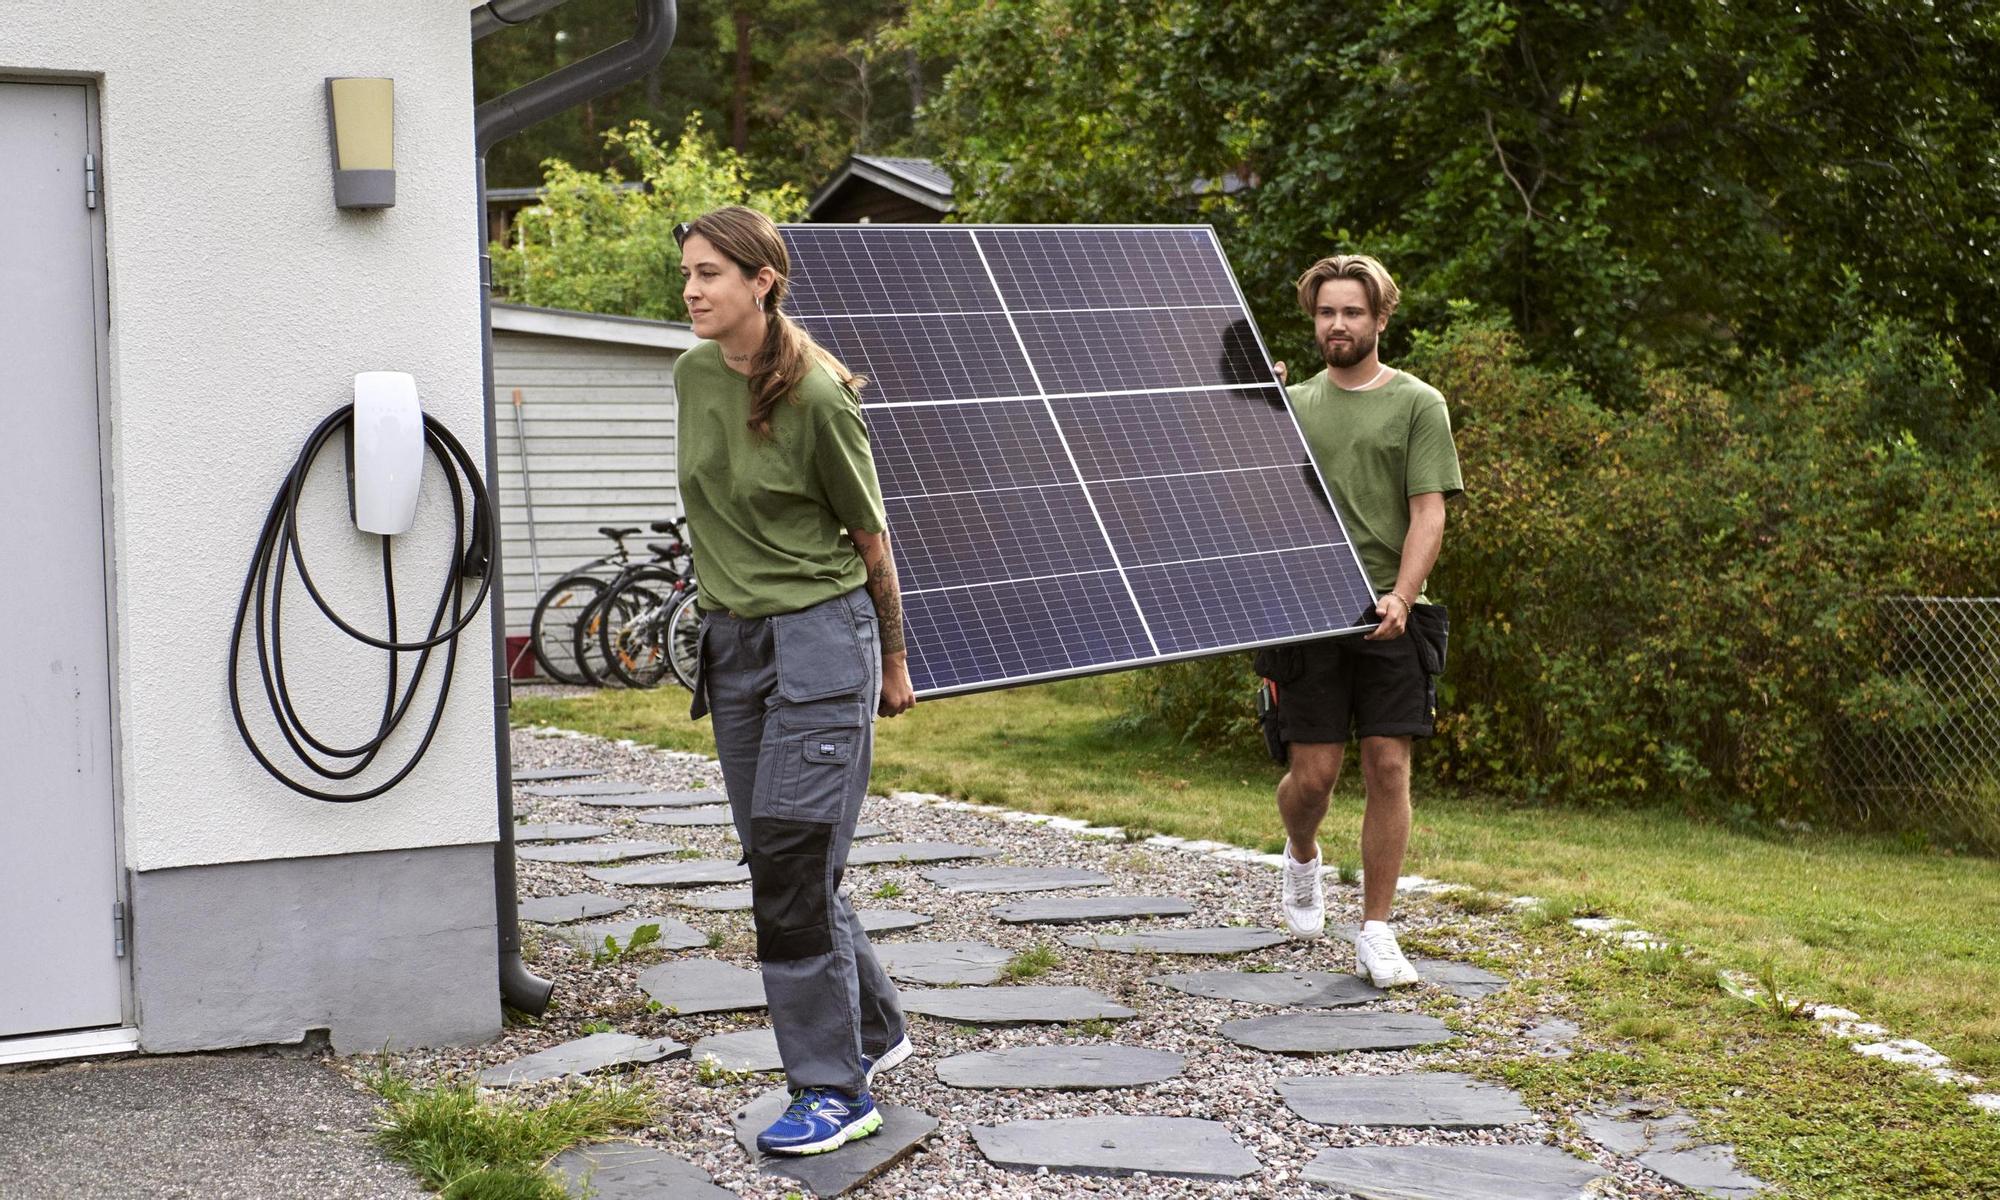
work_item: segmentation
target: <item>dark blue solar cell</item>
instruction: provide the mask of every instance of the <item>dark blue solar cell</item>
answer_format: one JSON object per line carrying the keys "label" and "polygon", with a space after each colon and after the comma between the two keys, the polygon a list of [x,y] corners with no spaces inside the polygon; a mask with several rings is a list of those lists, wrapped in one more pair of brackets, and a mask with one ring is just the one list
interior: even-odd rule
{"label": "dark blue solar cell", "polygon": [[1301,485],[1297,467],[1281,466],[1177,476],[1098,482],[1090,488],[1120,559],[1127,566],[1201,558],[1217,558],[1347,542],[1339,521],[1317,496]]}
{"label": "dark blue solar cell", "polygon": [[999,312],[1003,306],[982,264],[970,228],[930,226],[788,226],[783,233],[792,264],[791,293],[783,308],[791,315]]}
{"label": "dark blue solar cell", "polygon": [[1121,664],[1132,665],[1156,657],[1120,576],[1113,571],[1020,584],[992,584],[905,596],[904,611],[913,685],[919,693],[967,690],[998,682],[1081,673]]}
{"label": "dark blue solar cell", "polygon": [[865,410],[871,446],[883,494],[891,498],[940,490],[986,490],[1077,481],[1043,401],[1033,400],[950,404],[874,405]]}
{"label": "dark blue solar cell", "polygon": [[1048,394],[1259,384],[1269,386],[1275,381],[1240,310],[1212,309],[1017,314],[1013,320],[1041,385]]}
{"label": "dark blue solar cell", "polygon": [[1357,628],[1357,617],[1376,600],[1362,580],[1351,551],[1343,546],[1129,569],[1126,573],[1163,654],[1224,649]]}
{"label": "dark blue solar cell", "polygon": [[1122,228],[1077,226],[1053,227],[978,228],[975,234],[1008,308],[1014,312],[1059,309],[1154,308],[1201,305],[1222,306],[1239,315],[1242,307],[1234,282],[1211,231],[1201,226]]}
{"label": "dark blue solar cell", "polygon": [[1079,484],[991,491],[964,491],[884,500],[902,589],[913,591],[965,583],[1007,580],[1031,580],[1046,576],[1107,569],[1116,565]]}
{"label": "dark blue solar cell", "polygon": [[1309,461],[1281,388],[1088,396],[1056,399],[1051,403],[1085,480],[1120,478],[1283,464],[1296,465]]}
{"label": "dark blue solar cell", "polygon": [[860,394],[863,404],[1035,394],[1034,379],[1004,315],[982,314],[965,316],[856,317],[800,317],[798,323],[841,362],[870,381]]}

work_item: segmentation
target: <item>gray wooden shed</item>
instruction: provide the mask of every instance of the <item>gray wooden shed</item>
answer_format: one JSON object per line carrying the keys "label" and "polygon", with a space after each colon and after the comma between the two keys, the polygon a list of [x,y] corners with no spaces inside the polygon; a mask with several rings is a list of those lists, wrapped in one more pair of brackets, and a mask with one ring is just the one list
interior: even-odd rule
{"label": "gray wooden shed", "polygon": [[[496,415],[506,597],[509,635],[527,635],[538,596],[536,570],[543,587],[568,569],[610,550],[610,543],[597,532],[599,526],[644,526],[680,515],[676,470],[674,361],[698,341],[687,324],[511,305],[493,305]],[[634,550],[658,536],[648,533],[628,542]],[[531,555],[528,509],[535,513]],[[515,422],[514,397],[520,396],[520,423]]]}

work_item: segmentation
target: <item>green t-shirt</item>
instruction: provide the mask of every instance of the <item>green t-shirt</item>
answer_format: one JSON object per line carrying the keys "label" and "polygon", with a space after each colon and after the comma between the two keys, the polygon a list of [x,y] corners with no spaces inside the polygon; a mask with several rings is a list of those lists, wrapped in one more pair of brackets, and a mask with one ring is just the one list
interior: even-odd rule
{"label": "green t-shirt", "polygon": [[1436,390],[1406,372],[1398,371],[1378,388],[1356,391],[1339,388],[1325,371],[1287,389],[1311,453],[1330,490],[1377,595],[1393,590],[1400,567],[1402,550],[1409,526],[1409,497],[1441,492],[1447,500],[1462,494],[1463,485],[1445,402]]}
{"label": "green t-shirt", "polygon": [[728,368],[716,343],[704,340],[676,361],[678,482],[699,578],[699,602],[704,610],[756,617],[797,611],[854,590],[865,582],[865,564],[846,530],[882,533],[887,522],[858,400],[824,365],[815,365],[791,397],[774,408],[769,439],[749,430],[749,378]]}

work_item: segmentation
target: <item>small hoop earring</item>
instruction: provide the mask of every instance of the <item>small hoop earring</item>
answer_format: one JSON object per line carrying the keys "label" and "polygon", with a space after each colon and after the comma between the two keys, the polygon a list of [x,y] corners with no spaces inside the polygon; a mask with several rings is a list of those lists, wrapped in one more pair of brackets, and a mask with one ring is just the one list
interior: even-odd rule
{"label": "small hoop earring", "polygon": [[755,298],[756,308],[760,313],[764,311],[764,297],[758,294]]}

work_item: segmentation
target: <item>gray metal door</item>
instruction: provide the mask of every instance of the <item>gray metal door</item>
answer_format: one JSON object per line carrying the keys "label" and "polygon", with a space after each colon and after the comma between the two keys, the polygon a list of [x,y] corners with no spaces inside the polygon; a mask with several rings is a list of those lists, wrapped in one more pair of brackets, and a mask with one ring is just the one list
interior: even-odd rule
{"label": "gray metal door", "polygon": [[98,241],[86,191],[85,156],[92,152],[90,95],[83,85],[0,83],[0,175],[6,196],[0,227],[0,632],[0,959],[0,1036],[121,1024],[123,970],[113,940],[113,908],[117,893],[111,706],[98,401]]}

